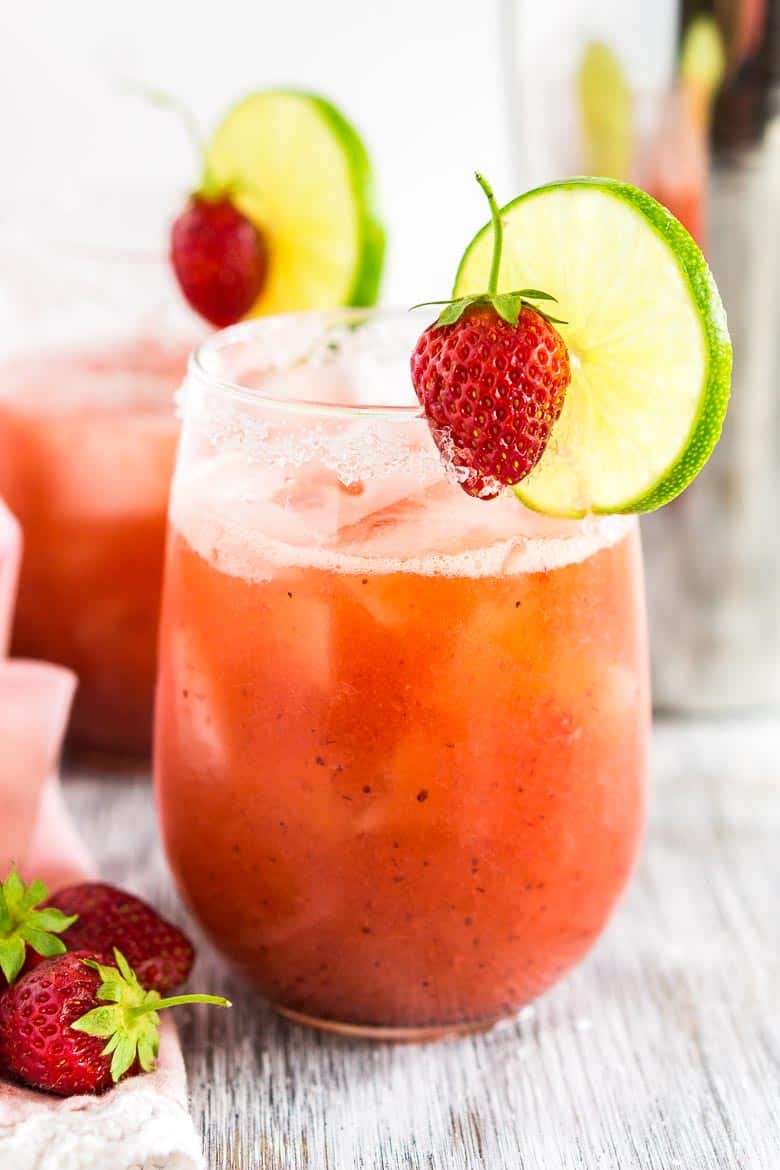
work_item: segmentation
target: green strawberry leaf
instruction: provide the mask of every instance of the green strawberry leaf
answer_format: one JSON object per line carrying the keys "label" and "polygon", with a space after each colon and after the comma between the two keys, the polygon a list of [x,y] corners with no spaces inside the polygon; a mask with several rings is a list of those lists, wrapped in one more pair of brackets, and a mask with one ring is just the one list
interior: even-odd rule
{"label": "green strawberry leaf", "polygon": [[116,948],[114,954],[120,974],[124,980],[131,982],[135,979],[132,969],[123,954]]}
{"label": "green strawberry leaf", "polygon": [[30,945],[35,952],[41,956],[47,958],[65,953],[67,949],[63,941],[54,934],[31,927],[25,927],[21,934],[22,940]]}
{"label": "green strawberry leaf", "polygon": [[498,315],[509,324],[514,327],[518,325],[519,316],[523,306],[523,301],[520,295],[512,293],[505,294],[496,294],[491,298],[491,302]]}
{"label": "green strawberry leaf", "polygon": [[159,1049],[159,1035],[156,1037],[151,1037],[146,1034],[139,1038],[138,1049],[138,1059],[140,1065],[144,1072],[152,1071],[155,1066]]}
{"label": "green strawberry leaf", "polygon": [[44,882],[39,879],[34,879],[26,888],[22,890],[21,907],[24,911],[30,911],[48,897],[48,890]]}
{"label": "green strawberry leaf", "polygon": [[471,298],[464,298],[452,302],[443,309],[438,318],[437,323],[438,326],[451,325],[457,322],[465,311],[467,307],[473,303]]}
{"label": "green strawberry leaf", "polygon": [[159,1019],[158,1010],[188,1003],[207,1003],[229,1007],[230,1002],[221,997],[206,995],[182,995],[161,999],[157,990],[144,990],[123,954],[116,947],[113,952],[116,966],[110,966],[91,959],[84,959],[83,963],[99,975],[101,982],[96,993],[96,999],[104,1001],[70,1025],[74,1030],[99,1038],[108,1039],[101,1055],[111,1056],[111,1074],[115,1084],[131,1069],[137,1060],[143,1072],[151,1071],[155,1066],[159,1048]]}
{"label": "green strawberry leaf", "polygon": [[517,295],[521,296],[525,300],[538,300],[551,301],[557,303],[557,298],[543,291],[534,289],[522,289]]}
{"label": "green strawberry leaf", "polygon": [[87,1013],[72,1025],[76,1030],[98,1038],[111,1038],[117,1035],[117,1030],[121,1023],[121,1009],[117,1006],[101,1005]]}
{"label": "green strawberry leaf", "polygon": [[[57,934],[62,932],[68,927],[63,923],[67,922],[68,926],[79,916],[75,915],[70,918],[57,908],[53,907],[47,907],[40,910],[32,909],[27,912],[26,921],[38,931]],[[47,896],[45,891],[43,897]]]}
{"label": "green strawberry leaf", "polygon": [[111,1065],[111,1077],[116,1084],[135,1062],[139,1040],[127,1034],[121,1034],[120,1038],[114,1049]]}
{"label": "green strawberry leaf", "polygon": [[67,930],[77,919],[77,915],[69,916],[54,907],[35,908],[48,897],[48,889],[42,881],[35,879],[28,885],[23,882],[16,868],[12,867],[4,882],[0,882],[0,967],[9,985],[17,978],[24,965],[27,946],[43,957],[51,957],[65,952],[67,948],[58,936]]}
{"label": "green strawberry leaf", "polygon": [[440,305],[444,306],[434,324],[436,328],[455,324],[470,307],[489,306],[493,308],[497,315],[513,327],[517,327],[522,307],[528,307],[551,324],[565,324],[568,323],[552,316],[532,301],[558,302],[556,297],[534,289],[524,289],[505,293],[484,293],[458,298],[448,301],[428,301],[412,306],[413,309]]}
{"label": "green strawberry leaf", "polygon": [[24,899],[25,887],[15,867],[12,868],[2,886],[2,894],[8,915],[15,916],[24,908],[22,904]]}
{"label": "green strawberry leaf", "polygon": [[13,936],[0,940],[0,967],[9,986],[16,979],[24,964],[25,958],[25,944],[18,936]]}

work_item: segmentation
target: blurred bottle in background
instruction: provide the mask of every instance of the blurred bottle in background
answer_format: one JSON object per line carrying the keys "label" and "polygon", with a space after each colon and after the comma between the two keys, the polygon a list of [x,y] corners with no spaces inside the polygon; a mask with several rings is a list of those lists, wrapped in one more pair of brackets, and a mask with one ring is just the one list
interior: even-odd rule
{"label": "blurred bottle in background", "polygon": [[732,401],[721,441],[706,472],[677,501],[643,520],[652,638],[655,703],[659,709],[696,712],[780,703],[780,551],[776,517],[780,495],[780,0],[549,0],[542,6],[526,0],[507,0],[511,111],[518,178],[525,187],[581,172],[633,181],[659,199],[687,226],[706,253],[726,304],[735,357]]}
{"label": "blurred bottle in background", "polygon": [[150,745],[158,615],[168,492],[178,432],[173,398],[184,372],[188,351],[200,331],[183,306],[167,262],[163,234],[169,206],[166,198],[108,187],[81,191],[71,204],[30,204],[0,219],[0,495],[23,525],[24,552],[12,643],[13,655],[50,660],[74,669],[79,681],[71,728],[72,747],[127,757],[145,757]]}

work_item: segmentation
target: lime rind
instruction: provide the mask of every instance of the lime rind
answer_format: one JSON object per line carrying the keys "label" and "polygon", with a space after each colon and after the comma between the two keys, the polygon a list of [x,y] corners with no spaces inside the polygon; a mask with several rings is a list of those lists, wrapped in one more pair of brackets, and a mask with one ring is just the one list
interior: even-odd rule
{"label": "lime rind", "polygon": [[633,203],[644,215],[648,223],[671,247],[690,290],[692,299],[698,310],[705,337],[706,362],[698,410],[693,420],[684,448],[670,463],[655,484],[617,511],[636,513],[653,511],[677,496],[690,484],[708,460],[720,437],[729,402],[733,355],[725,311],[715,280],[696,243],[680,222],[664,207],[643,191],[630,187]]}
{"label": "lime rind", "polygon": [[[667,394],[666,410],[671,412],[660,423],[673,433],[683,414],[690,410],[690,424],[673,440],[674,447],[662,467],[654,469],[647,483],[633,485],[626,498],[612,483],[607,499],[596,489],[585,501],[574,485],[575,472],[568,474],[556,445],[556,433],[564,422],[565,410],[551,437],[550,445],[535,471],[514,490],[524,504],[535,511],[570,517],[594,513],[635,513],[651,511],[675,498],[700,471],[719,438],[728,403],[732,356],[724,309],[714,281],[700,250],[683,226],[668,211],[647,194],[621,181],[592,178],[574,178],[534,189],[502,208],[505,236],[511,245],[514,218],[517,233],[520,215],[527,215],[529,202],[554,193],[570,193],[573,198],[588,190],[627,207],[666,247],[688,297],[679,299],[679,288],[671,291],[674,312],[694,315],[682,322],[681,336],[688,339],[687,357],[678,350],[671,360],[686,361],[699,381],[679,403]],[[609,455],[621,447],[620,457],[633,464],[630,479],[641,475],[641,437],[616,432],[597,390],[593,393],[584,385],[592,375],[584,366],[575,377],[578,383],[568,412],[582,414],[581,443],[594,433],[600,436],[601,467],[591,479],[609,481]],[[489,223],[478,232],[463,255],[452,294],[458,297],[476,290],[485,281],[485,257],[489,249]],[[645,397],[625,411],[618,402],[617,422],[627,415],[635,430],[645,424],[648,435],[658,435],[658,417],[664,395],[641,392]],[[557,267],[561,285],[573,285],[583,277],[577,266],[581,258],[572,257],[572,271]],[[504,289],[539,272],[502,272],[500,287]],[[611,371],[613,403],[617,385],[623,397],[637,399],[641,393],[632,385],[623,386]],[[598,271],[598,249],[609,249],[611,241],[599,236],[593,239],[593,267]],[[664,336],[653,338],[651,320],[646,345],[663,345]],[[634,369],[633,374],[641,389],[644,371]],[[601,227],[610,230],[610,215],[608,206]],[[611,289],[596,289],[592,291],[608,300]],[[557,294],[555,283],[546,275],[546,288]],[[648,363],[654,373],[660,368],[656,357]],[[549,247],[566,246],[554,238]],[[594,413],[602,415],[596,424],[591,417]],[[565,297],[561,315],[567,317]],[[661,298],[671,290],[658,289]],[[566,326],[560,329],[568,343]],[[647,300],[652,288],[641,293]],[[675,321],[666,321],[673,332]],[[625,370],[628,383],[633,373]]]}
{"label": "lime rind", "polygon": [[318,94],[282,88],[252,93],[232,107],[213,136],[206,155],[206,171],[211,181],[230,191],[235,203],[268,237],[271,253],[270,278],[248,316],[311,308],[366,307],[376,303],[381,282],[386,236],[377,212],[372,169],[369,155],[356,129],[332,103]]}
{"label": "lime rind", "polygon": [[306,93],[306,97],[315,104],[325,120],[341,140],[347,155],[355,202],[358,209],[359,256],[352,287],[345,304],[352,307],[371,307],[376,304],[380,290],[386,247],[386,233],[378,213],[375,183],[370,158],[360,135],[336,106],[322,96]]}

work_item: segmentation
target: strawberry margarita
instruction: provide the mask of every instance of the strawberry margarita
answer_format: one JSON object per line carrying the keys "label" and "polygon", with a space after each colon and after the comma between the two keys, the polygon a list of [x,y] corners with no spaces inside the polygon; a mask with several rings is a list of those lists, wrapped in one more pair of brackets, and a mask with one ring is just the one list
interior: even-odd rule
{"label": "strawberry margarita", "polygon": [[638,531],[633,517],[554,521],[529,513],[511,496],[489,501],[469,498],[439,459],[409,384],[408,361],[420,325],[412,315],[355,317],[347,328],[327,316],[305,315],[229,330],[204,346],[191,365],[182,442],[173,492],[161,635],[156,737],[156,784],[163,836],[178,885],[209,934],[283,1012],[326,1027],[409,1036],[490,1023],[540,993],[581,957],[600,933],[632,869],[643,824],[648,717],[647,658]]}
{"label": "strawberry margarita", "polygon": [[129,343],[14,360],[0,371],[0,493],[21,523],[25,549],[11,646],[15,655],[49,660],[72,668],[79,680],[70,735],[76,746],[131,755],[145,754],[149,749],[167,498],[178,430],[172,400],[186,363],[185,345],[141,339]]}

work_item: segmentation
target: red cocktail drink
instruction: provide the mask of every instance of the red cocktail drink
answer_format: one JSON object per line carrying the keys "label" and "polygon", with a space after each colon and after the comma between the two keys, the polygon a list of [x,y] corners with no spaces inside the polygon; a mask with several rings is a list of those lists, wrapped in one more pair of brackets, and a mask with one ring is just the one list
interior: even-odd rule
{"label": "red cocktail drink", "polygon": [[471,500],[447,477],[415,408],[388,404],[406,393],[405,362],[416,323],[398,318],[354,319],[360,327],[340,330],[327,318],[302,317],[231,331],[206,347],[193,367],[174,492],[161,634],[156,743],[156,780],[163,834],[174,873],[188,901],[217,945],[241,965],[281,1010],[323,1025],[407,1035],[490,1022],[537,995],[583,955],[604,926],[634,863],[644,816],[648,707],[646,645],[638,532],[634,520],[615,517],[573,523],[541,519],[512,499]]}

